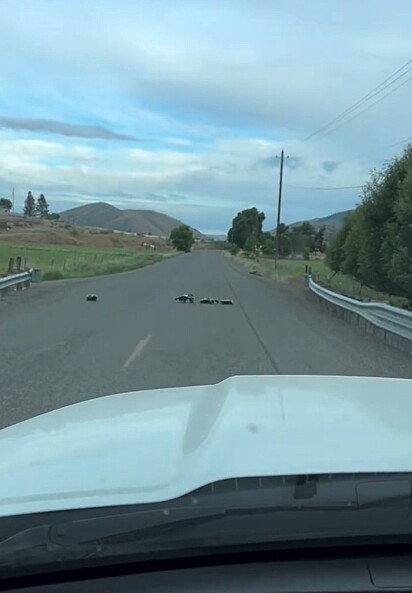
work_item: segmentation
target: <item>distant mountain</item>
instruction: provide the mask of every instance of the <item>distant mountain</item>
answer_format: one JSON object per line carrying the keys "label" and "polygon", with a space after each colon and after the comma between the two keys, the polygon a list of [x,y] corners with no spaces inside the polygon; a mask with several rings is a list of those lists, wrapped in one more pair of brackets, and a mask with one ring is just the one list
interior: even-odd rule
{"label": "distant mountain", "polygon": [[[346,217],[353,210],[348,210],[344,211],[340,211],[324,217],[311,219],[307,220],[303,220],[293,223],[286,225],[291,228],[301,225],[303,221],[304,222],[308,222],[316,229],[314,230],[319,230],[323,225],[325,228],[325,236],[328,238],[332,236],[342,225]],[[275,234],[275,229],[270,233]]]}
{"label": "distant mountain", "polygon": [[[105,202],[100,202],[76,207],[60,213],[60,219],[66,222],[81,226],[93,227],[137,233],[142,234],[151,234],[157,236],[168,237],[172,229],[179,225],[184,224],[181,221],[161,213],[150,210],[134,210],[130,209],[124,210],[119,209]],[[195,229],[192,229],[196,238],[204,238],[204,235]]]}
{"label": "distant mountain", "polygon": [[316,218],[308,221],[316,228],[323,226],[337,228],[341,227],[346,217],[353,210],[346,210],[338,212],[332,214],[321,218]]}

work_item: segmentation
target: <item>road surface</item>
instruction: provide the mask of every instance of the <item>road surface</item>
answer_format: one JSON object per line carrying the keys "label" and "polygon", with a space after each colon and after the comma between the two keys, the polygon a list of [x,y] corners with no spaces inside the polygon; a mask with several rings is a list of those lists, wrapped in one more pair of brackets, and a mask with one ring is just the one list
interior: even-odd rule
{"label": "road surface", "polygon": [[[412,377],[412,367],[410,357],[328,314],[308,297],[303,289],[254,277],[218,252],[195,251],[131,273],[91,279],[38,284],[23,293],[10,295],[0,300],[0,428],[41,413],[86,399],[114,393],[164,387],[214,383],[236,374],[316,374]],[[174,301],[175,295],[192,291],[197,299],[206,296],[234,299],[234,306],[222,306],[181,304]],[[98,295],[98,303],[85,302],[85,295],[92,292]]]}

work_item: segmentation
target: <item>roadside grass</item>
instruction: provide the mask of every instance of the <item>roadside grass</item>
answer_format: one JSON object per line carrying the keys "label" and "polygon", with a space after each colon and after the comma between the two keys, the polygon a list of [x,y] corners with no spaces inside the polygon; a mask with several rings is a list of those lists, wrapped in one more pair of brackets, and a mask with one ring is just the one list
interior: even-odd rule
{"label": "roadside grass", "polygon": [[45,280],[91,277],[134,270],[177,254],[173,251],[153,251],[119,248],[95,248],[60,245],[7,243],[0,242],[0,272],[5,273],[8,268],[8,264],[10,257],[22,256],[22,264],[27,261],[27,267],[40,269]]}
{"label": "roadside grass", "polygon": [[340,273],[331,278],[332,273],[323,260],[312,260],[308,261],[300,260],[289,260],[283,259],[279,260],[276,269],[274,258],[270,257],[260,256],[259,260],[247,258],[243,253],[235,256],[230,256],[247,268],[251,272],[257,272],[266,277],[276,280],[285,280],[293,278],[303,278],[306,265],[311,267],[312,278],[320,284],[334,291],[350,297],[359,298],[366,300],[381,302],[385,302],[395,306],[404,308],[407,304],[407,299],[390,295],[365,286],[362,287],[358,281],[349,276]]}

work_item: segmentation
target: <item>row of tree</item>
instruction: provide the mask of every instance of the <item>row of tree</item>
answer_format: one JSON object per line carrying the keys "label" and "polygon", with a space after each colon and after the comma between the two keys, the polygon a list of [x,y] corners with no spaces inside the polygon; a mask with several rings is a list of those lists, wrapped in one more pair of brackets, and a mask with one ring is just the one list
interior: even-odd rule
{"label": "row of tree", "polygon": [[[55,213],[49,214],[49,205],[43,193],[40,194],[36,201],[31,191],[29,191],[25,200],[24,205],[24,215],[30,217],[37,217],[57,219],[59,218],[59,215]],[[0,198],[0,208],[4,211],[10,213],[12,209],[13,205],[11,200],[7,198]]]}
{"label": "row of tree", "polygon": [[[239,212],[233,220],[232,225],[228,232],[228,240],[230,244],[236,248],[249,252],[256,250],[268,255],[274,255],[276,248],[276,237],[271,233],[263,231],[263,223],[265,219],[265,214],[254,207]],[[326,248],[325,235],[324,237],[325,229],[323,227],[317,231],[308,221],[288,228],[283,222],[279,226],[279,256],[287,256],[293,253],[303,253],[315,251],[319,251],[324,252]]]}
{"label": "row of tree", "polygon": [[334,273],[340,272],[353,276],[363,284],[392,294],[412,299],[412,145],[405,149],[402,155],[385,164],[381,171],[373,171],[369,182],[363,187],[361,204],[348,215],[327,252],[327,263]]}
{"label": "row of tree", "polygon": [[308,257],[309,253],[316,252],[324,253],[326,249],[325,230],[324,226],[316,230],[312,224],[307,221],[288,227],[282,223],[279,226],[279,251],[281,256],[287,256],[291,254],[304,254]]}
{"label": "row of tree", "polygon": [[24,203],[24,215],[30,217],[38,216],[43,218],[48,216],[49,212],[49,206],[45,197],[43,193],[40,194],[36,201],[31,191],[29,191]]}

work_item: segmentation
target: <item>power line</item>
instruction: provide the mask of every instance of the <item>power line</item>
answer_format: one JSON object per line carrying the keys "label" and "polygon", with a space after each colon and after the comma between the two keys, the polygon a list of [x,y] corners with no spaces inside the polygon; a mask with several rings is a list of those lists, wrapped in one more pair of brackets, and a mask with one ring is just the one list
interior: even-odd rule
{"label": "power line", "polygon": [[335,126],[330,129],[326,130],[322,135],[322,137],[326,136],[334,132],[339,129],[343,126],[349,123],[357,117],[365,112],[377,104],[400,88],[406,84],[411,80],[412,80],[412,76],[411,76],[394,88],[392,88],[389,92],[382,96],[372,103],[369,104],[360,111],[359,111],[353,115],[348,119],[347,119]]}
{"label": "power line", "polygon": [[325,132],[322,136],[326,136],[334,132],[343,126],[349,123],[354,119],[368,110],[375,105],[379,103],[384,99],[395,92],[406,84],[412,80],[412,76],[407,78],[407,79],[384,95],[380,97],[375,101],[367,106],[361,111],[356,113],[350,118],[342,122],[333,128]]}
{"label": "power line", "polygon": [[359,189],[363,187],[362,185],[347,186],[327,187],[313,187],[301,186],[297,186],[286,184],[286,188],[287,187],[295,189],[312,190],[329,191],[342,190]]}
{"label": "power line", "polygon": [[[360,106],[379,94],[391,86],[398,80],[402,78],[412,70],[412,66],[408,67],[412,62],[412,58],[400,68],[393,73],[356,102],[341,113],[329,122],[305,138],[303,142],[309,141],[310,139],[326,130],[360,107]],[[338,127],[347,123],[365,111],[390,94],[408,82],[411,79],[409,78],[385,95],[370,105],[369,105],[363,110],[345,122],[342,122]],[[405,71],[400,74],[399,73],[403,70]]]}
{"label": "power line", "polygon": [[399,79],[411,71],[412,66],[395,78],[393,77],[401,71],[405,69],[412,61],[411,59],[409,61],[378,85],[351,106],[345,110],[339,115],[333,119],[327,124],[323,126],[308,136],[304,141],[307,141],[319,133],[320,133],[328,128],[334,123],[340,120],[369,100],[390,86]]}
{"label": "power line", "polygon": [[410,137],[405,139],[394,143],[389,145],[389,147],[394,147],[405,143],[408,142],[412,141],[412,137]]}

